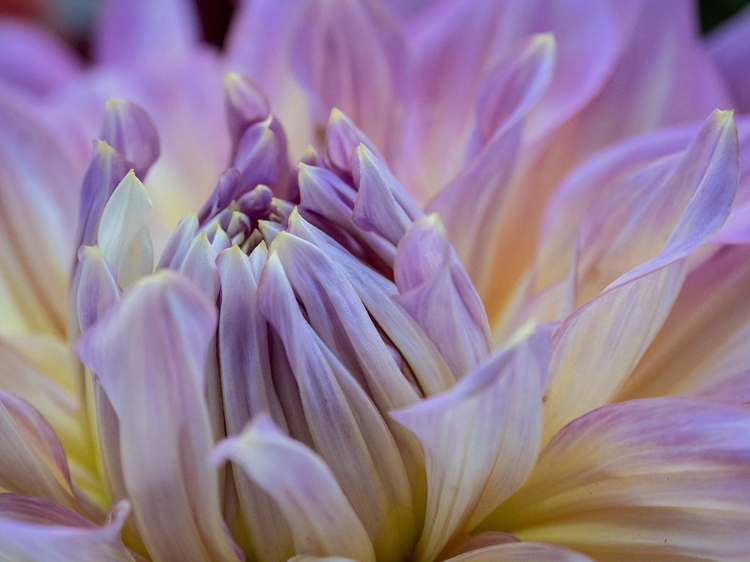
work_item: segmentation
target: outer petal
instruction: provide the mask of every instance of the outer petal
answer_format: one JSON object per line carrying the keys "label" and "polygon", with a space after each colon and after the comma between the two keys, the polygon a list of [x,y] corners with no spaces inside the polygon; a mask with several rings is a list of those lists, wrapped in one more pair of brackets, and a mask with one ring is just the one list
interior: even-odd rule
{"label": "outer petal", "polygon": [[73,54],[62,44],[39,28],[11,18],[4,18],[0,23],[0,82],[5,88],[9,85],[31,94],[46,94],[62,85],[78,73],[81,64]]}
{"label": "outer petal", "polygon": [[575,421],[562,430],[542,453],[535,469],[522,489],[497,510],[484,526],[504,529],[526,540],[538,540],[556,543],[581,551],[597,559],[680,560],[742,560],[750,547],[750,536],[746,531],[750,522],[750,460],[747,437],[750,431],[750,413],[746,408],[684,399],[661,398],[633,401],[606,406]]}
{"label": "outer petal", "polygon": [[15,562],[21,560],[31,562],[66,562],[73,560],[84,562],[133,562],[134,558],[122,544],[119,534],[129,510],[128,502],[122,501],[114,506],[104,526],[98,527],[78,514],[47,500],[12,494],[0,494],[0,559],[4,562]]}
{"label": "outer petal", "polygon": [[746,113],[750,112],[750,85],[747,79],[747,64],[750,59],[750,49],[747,38],[750,33],[750,7],[743,10],[710,34],[708,38],[708,45],[709,53],[719,70],[727,85],[734,102],[733,107],[739,112]]}
{"label": "outer petal", "polygon": [[474,95],[489,68],[521,38],[536,33],[550,32],[555,35],[558,47],[557,68],[539,114],[538,128],[554,128],[576,111],[597,91],[614,61],[615,51],[612,39],[616,32],[612,12],[607,4],[588,0],[561,2],[525,1],[469,3],[452,0],[443,3],[426,15],[407,36],[416,54],[417,92],[406,143],[397,170],[409,186],[419,186],[421,194],[431,195],[459,170],[463,162],[463,151],[455,148],[465,146],[471,126]]}
{"label": "outer petal", "polygon": [[186,280],[172,272],[163,272],[136,284],[110,312],[82,336],[77,349],[82,360],[98,377],[120,420],[120,438],[124,479],[133,507],[140,535],[154,559],[161,561],[218,561],[238,559],[224,531],[219,502],[217,475],[205,463],[212,444],[209,416],[204,397],[204,366],[208,344],[213,333],[216,319],[214,307]]}
{"label": "outer petal", "polygon": [[162,57],[178,57],[198,42],[200,33],[199,22],[193,3],[184,0],[162,0],[158,3],[147,0],[108,0],[99,23],[95,47],[96,56],[104,63],[123,63],[150,60],[155,56]]}
{"label": "outer petal", "polygon": [[[743,380],[750,380],[747,375],[731,380],[733,376],[746,371],[750,365],[750,348],[747,344],[750,333],[750,251],[747,246],[723,248],[689,275],[666,322],[618,396],[618,400],[630,398],[671,394],[695,395],[710,392],[722,384],[741,385]],[[721,392],[731,400],[744,401],[748,399],[747,391],[743,392],[740,385],[733,397],[729,386]]]}
{"label": "outer petal", "polygon": [[[655,209],[643,209],[634,220],[644,218],[646,231],[652,225],[665,241],[661,252],[616,279],[603,292],[567,318],[556,332],[550,371],[552,378],[548,386],[545,427],[546,438],[550,437],[567,422],[611,399],[638,362],[665,319],[680,288],[685,267],[683,258],[707,240],[720,227],[728,214],[737,181],[736,138],[730,116],[717,114],[711,120],[687,155],[697,161],[683,160],[671,173],[662,187],[687,186],[692,188],[678,197],[686,206],[679,217],[672,206],[672,191],[665,191]],[[674,224],[669,234],[660,230],[659,211],[664,213],[663,219]],[[637,222],[627,226],[638,237]]]}
{"label": "outer petal", "polygon": [[292,45],[291,62],[294,73],[313,102],[313,113],[319,124],[325,122],[331,109],[337,107],[352,118],[374,144],[391,155],[396,147],[392,141],[398,132],[406,93],[407,67],[406,49],[398,27],[385,10],[375,3],[363,3],[346,0],[326,1],[312,0],[305,3],[301,18],[305,23],[297,29]]}
{"label": "outer petal", "polygon": [[428,482],[428,494],[425,530],[418,546],[416,556],[418,560],[433,560],[455,533],[472,528],[522,484],[536,459],[542,428],[542,392],[549,354],[549,331],[544,328],[521,334],[507,347],[497,352],[485,363],[464,378],[450,391],[393,413],[393,417],[412,431],[420,441],[425,452]]}
{"label": "outer petal", "polygon": [[5,100],[0,98],[0,236],[4,242],[0,245],[0,298],[3,312],[0,316],[0,329],[4,332],[42,332],[63,336],[65,331],[66,304],[64,288],[67,284],[69,262],[74,250],[72,226],[75,220],[76,171],[66,153],[49,132]]}
{"label": "outer petal", "polygon": [[330,470],[320,458],[301,444],[287,437],[265,416],[257,416],[240,436],[228,438],[218,445],[212,458],[217,462],[228,458],[239,464],[251,479],[267,492],[273,498],[288,520],[293,533],[296,553],[303,554],[350,557],[363,562],[374,562],[375,557],[371,542],[363,526]]}
{"label": "outer petal", "polygon": [[487,547],[450,558],[445,562],[588,562],[592,562],[590,558],[580,553],[571,551],[557,546],[541,543],[526,542]]}
{"label": "outer petal", "polygon": [[26,402],[0,390],[0,448],[3,452],[0,462],[0,487],[7,491],[18,492],[48,499],[75,509],[77,504],[64,451],[54,431],[39,412]]}

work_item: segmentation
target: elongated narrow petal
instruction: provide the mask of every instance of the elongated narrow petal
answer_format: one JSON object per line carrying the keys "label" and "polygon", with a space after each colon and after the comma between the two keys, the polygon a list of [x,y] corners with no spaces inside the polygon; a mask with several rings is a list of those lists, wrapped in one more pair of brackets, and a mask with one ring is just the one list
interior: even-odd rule
{"label": "elongated narrow petal", "polygon": [[417,550],[417,560],[433,560],[455,534],[473,527],[522,484],[536,460],[542,430],[542,392],[549,354],[550,330],[539,328],[528,333],[521,333],[507,348],[501,349],[449,391],[392,414],[394,418],[412,431],[420,441],[425,452],[428,481],[428,495],[425,528]]}
{"label": "elongated narrow petal", "polygon": [[207,350],[216,322],[215,309],[196,288],[178,274],[163,272],[135,284],[113,310],[82,335],[77,349],[83,361],[98,377],[120,420],[120,438],[124,478],[141,537],[154,558],[160,560],[224,561],[238,559],[224,531],[219,502],[217,474],[205,464],[212,442],[208,410],[204,398],[204,366]]}
{"label": "elongated narrow petal", "polygon": [[[718,113],[712,117],[687,153],[693,160],[680,160],[662,185],[668,186],[682,182],[693,188],[691,193],[681,195],[685,205],[681,215],[677,215],[671,205],[672,191],[664,192],[662,206],[673,225],[671,233],[664,233],[661,251],[614,281],[600,294],[565,320],[556,333],[550,370],[551,378],[547,393],[545,439],[551,437],[558,429],[576,417],[607,402],[621,386],[643,355],[664,321],[681,287],[686,267],[683,258],[707,240],[721,225],[727,216],[738,178],[736,136],[729,116]],[[644,211],[646,225],[658,223],[649,212]],[[636,227],[630,227],[636,238],[639,234]]]}
{"label": "elongated narrow petal", "polygon": [[273,125],[275,121],[272,116],[247,128],[238,142],[233,165],[240,173],[242,178],[242,191],[233,195],[235,200],[244,192],[252,189],[259,184],[271,186],[282,183],[286,178],[286,142],[283,136],[283,132]]}
{"label": "elongated narrow petal", "polygon": [[0,23],[0,79],[5,87],[11,86],[29,94],[46,94],[54,89],[62,86],[77,75],[80,69],[80,63],[75,55],[67,46],[40,27],[34,26],[19,19],[5,17]]}
{"label": "elongated narrow petal", "polygon": [[131,170],[120,182],[104,208],[98,230],[97,239],[104,258],[115,270],[120,287],[126,288],[137,279],[151,272],[153,265],[153,250],[147,228],[147,224],[152,214],[152,204],[141,182]]}
{"label": "elongated narrow petal", "polygon": [[734,102],[734,106],[738,112],[746,113],[750,111],[750,88],[745,71],[747,61],[750,54],[750,48],[746,39],[750,31],[750,9],[746,8],[742,13],[737,15],[710,34],[708,38],[708,46],[710,55],[717,66],[728,88]]}
{"label": "elongated narrow petal", "polygon": [[480,299],[449,243],[439,218],[433,214],[414,223],[399,243],[396,256],[394,274],[399,293],[396,299],[422,327],[442,353],[457,378],[474,368],[488,356],[491,345],[491,339],[488,322]]}
{"label": "elongated narrow petal", "polygon": [[45,498],[75,509],[77,506],[64,451],[54,431],[40,413],[26,402],[0,390],[0,448],[3,452],[0,462],[0,486],[5,490]]}
{"label": "elongated narrow petal", "polygon": [[[750,296],[747,289],[750,284],[750,252],[746,246],[726,248],[714,255],[689,275],[662,329],[619,394],[619,399],[677,394],[694,395],[711,392],[724,384],[741,384],[743,377],[731,378],[749,369],[750,353],[747,342],[750,337]],[[746,401],[748,396],[739,385],[734,397],[728,392],[730,385],[722,392],[729,400]]]}
{"label": "elongated narrow petal", "polygon": [[0,102],[0,220],[0,232],[3,242],[0,246],[0,301],[1,305],[0,326],[4,332],[42,332],[63,336],[65,329],[66,305],[64,290],[71,257],[75,250],[74,239],[76,178],[78,173],[64,149],[50,132],[4,98]]}
{"label": "elongated narrow petal", "polygon": [[[376,553],[388,559],[401,557],[411,544],[414,523],[409,482],[400,453],[384,420],[362,387],[305,320],[278,256],[271,254],[264,270],[259,289],[260,310],[282,339],[299,392],[306,421],[316,449],[330,467],[373,541]],[[280,244],[288,234],[281,234],[273,244]]]}
{"label": "elongated narrow petal", "polygon": [[197,213],[194,211],[183,218],[178,224],[167,242],[157,265],[157,269],[179,269],[198,230],[199,222]]}
{"label": "elongated narrow petal", "polygon": [[401,185],[387,168],[386,164],[364,145],[360,144],[351,156],[354,182],[358,189],[352,216],[354,223],[362,229],[377,233],[396,246],[412,222],[422,217],[423,213],[408,195]]}
{"label": "elongated narrow petal", "polygon": [[[221,283],[221,304],[219,318],[219,356],[227,433],[230,437],[239,434],[254,415],[265,411],[282,429],[286,429],[286,421],[273,383],[267,322],[260,313],[257,296],[257,288],[267,251],[263,245],[259,245],[248,258],[236,245],[222,252],[217,262]],[[235,466],[234,475],[243,512],[256,553],[261,560],[272,562],[283,560],[291,547],[292,535],[287,522],[269,495],[251,481],[239,468]]]}
{"label": "elongated narrow petal", "polygon": [[550,544],[529,542],[487,547],[450,558],[445,562],[592,562],[591,558],[583,554]]}
{"label": "elongated narrow petal", "polygon": [[575,421],[562,430],[541,454],[536,468],[522,489],[505,503],[488,521],[487,527],[503,528],[523,539],[553,542],[581,551],[597,559],[680,560],[742,560],[750,547],[750,536],[746,533],[750,520],[750,464],[747,453],[747,437],[750,431],[750,413],[746,408],[687,399],[660,398],[640,400],[605,406]]}
{"label": "elongated narrow petal", "polygon": [[341,267],[368,311],[403,355],[414,374],[421,390],[425,396],[430,396],[446,390],[455,383],[455,379],[449,367],[422,327],[392,298],[398,294],[398,289],[395,284],[362,265],[354,257],[327,235],[310,224],[295,212],[290,218],[290,232],[321,249]]}
{"label": "elongated narrow petal", "polygon": [[0,494],[0,556],[3,561],[54,562],[66,562],[70,560],[85,562],[132,562],[136,559],[123,545],[120,538],[120,531],[129,512],[129,504],[124,500],[114,506],[104,526],[98,527],[77,513],[48,500],[13,494]]}
{"label": "elongated narrow petal", "polygon": [[440,214],[463,262],[480,290],[488,292],[496,274],[493,259],[487,259],[497,250],[494,246],[501,242],[497,239],[496,232],[515,166],[526,116],[548,86],[553,73],[555,45],[551,35],[538,35],[522,42],[496,64],[483,83],[476,109],[477,129],[474,134],[479,137],[480,149],[461,171],[428,205],[429,210]]}
{"label": "elongated narrow petal", "polygon": [[109,98],[106,104],[106,109],[100,133],[100,138],[108,143],[119,152],[134,169],[137,176],[143,180],[149,169],[159,156],[159,140],[154,124],[144,110],[134,103],[124,100]]}
{"label": "elongated narrow petal", "polygon": [[99,246],[83,246],[78,250],[79,270],[79,283],[76,298],[76,307],[79,326],[82,331],[94,324],[120,297],[121,292],[116,280],[116,275],[112,268],[105,260]]}
{"label": "elongated narrow petal", "polygon": [[406,82],[408,78],[406,49],[398,27],[386,11],[373,4],[353,2],[346,0],[326,1],[314,0],[305,4],[301,18],[304,23],[296,29],[291,51],[291,63],[294,73],[313,101],[313,110],[318,122],[324,123],[331,109],[335,107],[348,114],[378,147],[387,148],[399,126],[399,119],[404,103]]}
{"label": "elongated narrow petal", "polygon": [[297,553],[323,556],[342,556],[365,562],[375,562],[375,556],[370,539],[331,471],[319,457],[301,444],[287,437],[265,416],[257,416],[241,435],[228,438],[219,444],[212,455],[215,462],[230,459],[239,464],[251,479],[271,496],[289,521],[294,538],[294,545]]}
{"label": "elongated narrow petal", "polygon": [[167,0],[156,3],[145,0],[126,1],[122,0],[114,0],[107,3],[103,11],[96,39],[95,50],[97,58],[104,62],[115,63],[122,63],[152,60],[155,55],[161,57],[176,57],[184,53],[198,41],[200,34],[199,20],[193,4],[185,0]]}
{"label": "elongated narrow petal", "polygon": [[228,123],[233,142],[236,146],[245,130],[251,126],[266,119],[270,113],[269,102],[259,88],[248,78],[236,72],[230,72],[225,75],[224,86],[224,92],[226,103]]}
{"label": "elongated narrow petal", "polygon": [[[473,123],[474,95],[491,65],[505,55],[515,43],[533,33],[553,33],[557,43],[556,68],[547,94],[543,99],[535,126],[539,133],[553,129],[572,115],[597,92],[614,62],[616,51],[612,37],[617,33],[610,5],[590,0],[579,0],[551,5],[535,0],[531,2],[491,2],[479,4],[452,1],[437,10],[408,36],[416,53],[416,85],[418,102],[413,109],[413,120],[397,171],[405,171],[408,185],[419,185],[426,198],[436,194],[447,178],[454,177],[463,164],[463,151],[455,148],[466,145]],[[413,162],[429,162],[429,166],[414,166]]]}
{"label": "elongated narrow petal", "polygon": [[332,108],[326,128],[325,145],[325,156],[329,168],[340,174],[352,174],[352,156],[355,150],[361,144],[365,146],[369,152],[381,159],[382,157],[373,143],[354,123],[350,118],[337,108]]}

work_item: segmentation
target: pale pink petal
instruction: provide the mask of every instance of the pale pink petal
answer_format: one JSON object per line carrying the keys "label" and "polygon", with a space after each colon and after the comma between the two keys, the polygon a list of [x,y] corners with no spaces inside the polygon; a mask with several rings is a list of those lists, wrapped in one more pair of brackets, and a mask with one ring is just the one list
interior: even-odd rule
{"label": "pale pink petal", "polygon": [[[564,320],[555,335],[545,411],[545,439],[549,438],[561,427],[574,418],[610,400],[633,370],[663,323],[679,291],[686,270],[685,257],[719,229],[728,214],[737,181],[737,139],[730,115],[716,113],[687,152],[692,159],[680,163],[668,174],[662,186],[671,188],[654,207],[640,210],[648,229],[649,220],[659,230],[658,218],[653,217],[654,212],[665,211],[671,228],[661,234],[661,251],[615,280],[601,293]],[[675,187],[682,187],[686,192],[676,192],[685,209],[674,209],[672,198]],[[635,226],[642,217],[636,215],[626,224],[636,237],[640,234]]]}
{"label": "pale pink petal", "polygon": [[[722,248],[688,276],[671,312],[661,330],[619,394],[619,399],[672,394],[696,395],[712,391],[713,387],[729,381],[737,374],[747,370],[750,362],[750,297],[747,290],[750,285],[750,252],[746,246]],[[747,393],[738,392],[735,397],[737,401],[747,400]],[[733,379],[735,384],[742,384],[743,377]],[[727,387],[721,394],[727,394]]]}
{"label": "pale pink petal", "polygon": [[0,82],[3,87],[13,87],[29,94],[47,94],[62,86],[77,75],[80,70],[81,64],[73,52],[65,45],[39,27],[35,27],[21,20],[3,18],[0,22]]}
{"label": "pale pink petal", "polygon": [[517,41],[531,34],[551,32],[555,35],[558,49],[556,69],[548,92],[539,108],[538,120],[534,126],[537,130],[555,128],[576,111],[597,92],[614,61],[615,45],[612,39],[616,32],[613,14],[607,4],[588,0],[554,3],[527,1],[468,3],[454,0],[446,2],[426,13],[407,36],[416,59],[417,96],[414,107],[410,108],[410,126],[404,151],[397,167],[400,176],[424,197],[435,194],[447,178],[454,177],[463,163],[463,152],[472,124],[474,95],[487,72]]}
{"label": "pale pink petal", "polygon": [[333,2],[314,0],[305,3],[301,16],[303,23],[294,33],[290,62],[295,76],[306,91],[312,104],[313,115],[319,125],[325,123],[332,108],[336,107],[348,115],[386,155],[392,155],[397,148],[395,144],[405,103],[408,59],[399,28],[387,12],[375,3],[362,3],[338,0]]}
{"label": "pale pink petal", "polygon": [[[218,332],[220,366],[227,434],[231,436],[238,435],[254,414],[266,412],[282,429],[286,429],[286,421],[273,383],[267,322],[260,313],[257,295],[258,283],[267,252],[261,243],[248,258],[236,245],[220,253],[217,264],[221,283],[221,301]],[[291,531],[281,512],[268,495],[248,478],[236,464],[233,471],[240,503],[255,553],[262,560],[272,562],[283,560],[291,545],[292,539]]]}
{"label": "pale pink petal", "polygon": [[709,34],[707,41],[709,53],[717,67],[728,88],[734,103],[730,106],[739,112],[746,113],[750,112],[750,83],[747,78],[747,69],[750,58],[750,45],[747,39],[750,34],[750,8],[746,8],[741,12],[734,16]]}
{"label": "pale pink petal", "polygon": [[215,307],[189,282],[177,274],[165,271],[140,281],[129,290],[114,308],[82,335],[77,349],[83,361],[99,379],[120,421],[120,440],[124,479],[141,538],[154,558],[165,561],[180,560],[236,560],[237,556],[226,534],[221,516],[217,473],[206,464],[212,441],[208,409],[204,397],[205,379],[203,366],[216,321]]}
{"label": "pale pink petal", "polygon": [[129,511],[128,501],[121,501],[114,506],[102,528],[78,514],[48,500],[12,494],[0,494],[0,551],[5,560],[36,562],[68,562],[72,560],[83,562],[132,562],[137,559],[121,544],[120,532]]}
{"label": "pale pink petal", "polygon": [[261,311],[282,340],[293,376],[297,383],[306,421],[316,449],[334,474],[373,541],[376,554],[391,555],[406,552],[412,542],[415,524],[410,486],[403,460],[385,421],[361,385],[316,333],[303,315],[279,256],[274,253],[274,246],[283,244],[289,233],[282,233],[276,238],[261,278],[258,297]]}
{"label": "pale pink petal", "polygon": [[549,355],[550,330],[543,328],[527,329],[505,348],[501,349],[449,391],[393,413],[393,417],[412,431],[423,445],[426,459],[428,495],[425,528],[416,552],[416,560],[433,560],[455,534],[471,529],[523,483],[536,459],[542,430],[542,393]]}
{"label": "pale pink petal", "polygon": [[240,465],[250,478],[273,498],[288,520],[293,533],[295,550],[299,554],[348,557],[363,562],[374,562],[376,558],[368,535],[331,471],[321,459],[303,445],[285,436],[267,416],[256,416],[240,436],[227,438],[216,447],[212,456],[214,463],[229,459]]}
{"label": "pale pink petal", "polygon": [[3,332],[41,332],[63,336],[65,332],[66,304],[65,290],[71,258],[74,254],[74,234],[77,172],[64,149],[50,132],[3,98],[0,102],[0,236],[4,242],[0,246],[0,301],[1,305],[0,326]]}
{"label": "pale pink petal", "polygon": [[41,414],[28,403],[10,394],[0,391],[0,450],[4,451],[0,459],[0,487],[7,491],[16,492],[48,499],[74,509],[79,508],[71,480],[65,453],[54,431]]}
{"label": "pale pink petal", "polygon": [[447,559],[446,562],[593,562],[590,558],[582,554],[555,545],[531,542],[523,542],[511,544],[486,547]]}
{"label": "pale pink petal", "polygon": [[186,0],[163,0],[156,2],[145,0],[107,0],[101,13],[97,32],[94,51],[96,56],[101,62],[119,64],[136,61],[151,61],[155,57],[164,58],[179,57],[198,42],[200,31],[200,25],[194,4]]}
{"label": "pale pink petal", "polygon": [[550,35],[538,35],[521,42],[497,63],[482,84],[476,109],[477,125],[474,134],[479,145],[474,156],[469,160],[461,171],[427,206],[430,211],[440,213],[457,251],[481,294],[492,294],[496,266],[490,256],[497,252],[497,245],[502,243],[496,232],[502,214],[507,193],[515,167],[522,135],[525,131],[525,118],[548,86],[553,70],[555,43]]}
{"label": "pale pink petal", "polygon": [[552,542],[583,552],[597,559],[632,560],[742,560],[750,547],[750,484],[750,460],[747,437],[750,430],[750,411],[743,407],[686,399],[659,398],[633,401],[606,406],[572,422],[561,431],[541,454],[534,470],[525,485],[485,522],[484,528],[499,528],[517,535],[523,540]]}
{"label": "pale pink petal", "polygon": [[457,379],[473,369],[489,355],[492,343],[487,317],[479,297],[448,240],[439,218],[435,213],[413,223],[398,244],[394,268],[394,275],[399,294],[395,299],[422,327],[442,354]]}

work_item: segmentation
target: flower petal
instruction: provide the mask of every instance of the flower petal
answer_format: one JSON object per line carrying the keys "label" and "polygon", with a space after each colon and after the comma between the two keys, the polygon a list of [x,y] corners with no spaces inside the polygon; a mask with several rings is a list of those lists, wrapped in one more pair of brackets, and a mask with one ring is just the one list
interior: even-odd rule
{"label": "flower petal", "polygon": [[129,511],[128,503],[124,500],[115,505],[103,527],[98,527],[77,513],[47,500],[12,494],[0,494],[0,551],[6,560],[21,560],[31,562],[66,562],[72,560],[84,562],[133,562],[136,558],[122,545],[120,533]]}
{"label": "flower petal", "polygon": [[125,158],[129,165],[133,166],[138,177],[143,179],[151,166],[159,156],[159,142],[157,132],[153,123],[145,111],[134,103],[124,100],[108,98],[99,138],[107,142]]}
{"label": "flower petal", "polygon": [[750,8],[745,8],[741,13],[737,14],[723,24],[708,36],[708,45],[709,53],[727,85],[734,102],[733,106],[738,112],[745,113],[750,112],[750,87],[746,78],[746,68],[748,57],[750,53],[746,38],[750,32]]}
{"label": "flower petal", "polygon": [[[697,395],[712,391],[714,387],[729,381],[731,377],[746,370],[750,364],[750,350],[746,344],[750,335],[750,295],[747,289],[750,284],[750,253],[747,246],[725,247],[702,264],[687,277],[673,308],[663,327],[619,394],[617,400],[669,394]],[[739,392],[733,397],[738,401],[748,400],[747,393]]]}
{"label": "flower petal", "polygon": [[590,558],[580,553],[571,551],[558,546],[542,543],[524,542],[504,545],[492,546],[469,552],[447,559],[446,562],[592,562]]}
{"label": "flower petal", "polygon": [[391,414],[394,418],[412,431],[420,441],[425,451],[428,482],[428,495],[425,528],[416,553],[416,560],[432,560],[456,533],[471,529],[520,486],[533,466],[540,442],[542,423],[542,393],[549,355],[550,330],[544,328],[532,329],[527,328],[505,348],[501,349],[447,392]]}
{"label": "flower petal", "polygon": [[75,222],[75,201],[77,172],[70,158],[51,133],[2,97],[0,101],[0,216],[0,266],[0,300],[3,313],[0,317],[0,326],[3,332],[43,332],[64,337],[66,312],[65,291],[71,256],[74,251],[72,226]]}
{"label": "flower petal", "polygon": [[399,293],[396,285],[370,269],[362,266],[360,262],[331,238],[308,222],[295,211],[289,219],[289,232],[313,244],[334,260],[337,265],[342,269],[370,314],[404,357],[415,377],[419,387],[425,396],[430,396],[446,390],[455,383],[455,379],[442,356],[419,324],[392,298]]}
{"label": "flower petal", "polygon": [[256,416],[240,436],[227,438],[216,447],[212,456],[215,463],[228,458],[239,464],[251,479],[273,498],[288,520],[293,533],[296,553],[326,556],[341,556],[364,562],[375,562],[375,556],[369,537],[332,473],[320,458],[301,444],[285,436],[267,416]]}
{"label": "flower petal", "polygon": [[[654,208],[642,209],[641,213],[646,219],[646,227],[660,231],[658,211],[666,213],[663,219],[670,223],[672,232],[662,232],[660,252],[615,280],[601,293],[564,320],[555,335],[545,411],[545,440],[572,419],[609,401],[633,370],[663,323],[681,287],[686,268],[685,257],[719,229],[728,214],[738,177],[736,134],[729,115],[717,112],[710,119],[687,154],[667,176],[661,187],[680,186],[688,193],[677,193],[682,203],[676,210],[673,206],[673,190],[665,191],[655,206],[658,217],[653,216]],[[629,228],[636,238],[641,235],[635,225],[640,218],[636,216]]]}
{"label": "flower petal", "polygon": [[39,412],[26,402],[10,394],[0,391],[0,448],[3,452],[0,462],[0,487],[7,491],[16,492],[49,499],[73,509],[79,508],[71,480],[65,453],[53,429]]}
{"label": "flower petal", "polygon": [[147,228],[147,224],[152,214],[152,204],[141,182],[132,170],[120,181],[103,210],[97,234],[97,241],[104,258],[115,270],[118,283],[122,288],[126,288],[139,278],[151,272],[153,265],[153,250]]}
{"label": "flower petal", "polygon": [[[389,558],[402,556],[412,544],[414,519],[410,486],[400,453],[384,419],[360,384],[315,332],[303,315],[281,261],[272,248],[259,285],[259,300],[261,311],[282,340],[299,392],[306,421],[316,449],[331,469],[373,541],[376,554]],[[274,242],[274,246],[283,244],[289,233],[281,233]]]}
{"label": "flower petal", "polygon": [[471,282],[449,243],[439,218],[434,213],[413,223],[399,243],[394,266],[394,277],[400,293],[394,298],[422,327],[442,354],[457,379],[473,369],[488,356],[492,343],[488,322],[482,303]]}
{"label": "flower petal", "polygon": [[[239,434],[254,414],[266,412],[282,429],[286,429],[286,421],[273,383],[267,322],[260,313],[257,292],[262,267],[266,260],[267,251],[261,243],[248,258],[236,245],[221,253],[217,262],[221,285],[221,302],[219,318],[218,347],[227,435],[232,436]],[[279,509],[265,492],[250,480],[236,465],[233,472],[240,503],[254,550],[262,561],[283,561],[291,546],[292,538],[291,530]]]}
{"label": "flower petal", "polygon": [[151,60],[156,56],[162,58],[177,57],[199,42],[200,25],[194,4],[185,0],[164,0],[158,3],[154,3],[147,0],[109,0],[104,6],[97,29],[94,53],[101,62],[115,64]]}
{"label": "flower petal", "polygon": [[191,284],[176,273],[165,271],[136,283],[115,307],[81,337],[77,349],[82,360],[98,377],[120,421],[120,439],[124,478],[140,535],[155,560],[179,560],[213,561],[238,559],[222,525],[217,474],[205,464],[212,445],[209,415],[204,396],[204,366],[209,342],[213,334],[216,320],[215,307]]}
{"label": "flower petal", "polygon": [[741,560],[750,549],[750,536],[746,531],[750,522],[750,469],[747,437],[750,432],[750,413],[746,408],[687,399],[659,398],[608,405],[574,421],[562,430],[541,454],[535,469],[522,489],[492,515],[484,527],[501,528],[524,539],[554,542],[581,551],[597,559],[675,560]]}
{"label": "flower petal", "polygon": [[55,88],[60,87],[70,79],[76,76],[80,69],[80,63],[74,53],[56,38],[46,33],[44,29],[12,18],[4,18],[0,23],[0,82],[4,87],[11,86],[19,89],[23,92],[33,94],[47,94]]}

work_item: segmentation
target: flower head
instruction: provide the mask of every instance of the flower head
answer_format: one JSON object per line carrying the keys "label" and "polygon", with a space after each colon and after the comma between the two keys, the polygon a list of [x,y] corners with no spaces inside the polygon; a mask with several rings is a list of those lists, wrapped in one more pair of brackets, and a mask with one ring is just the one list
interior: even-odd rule
{"label": "flower head", "polygon": [[[381,2],[256,0],[241,5],[224,54],[197,44],[194,13],[183,2],[111,2],[99,28],[96,65],[85,71],[65,53],[66,67],[51,75],[52,55],[35,54],[25,74],[6,70],[0,100],[0,190],[7,243],[3,245],[0,405],[0,551],[21,560],[284,561],[328,558],[361,561],[743,559],[749,547],[748,364],[748,184],[740,155],[749,138],[746,119],[715,107],[747,108],[726,44],[736,45],[736,29],[719,35],[708,49],[693,36],[685,3],[667,15],[653,3],[564,2]],[[13,27],[18,44],[40,45],[38,33]]]}

